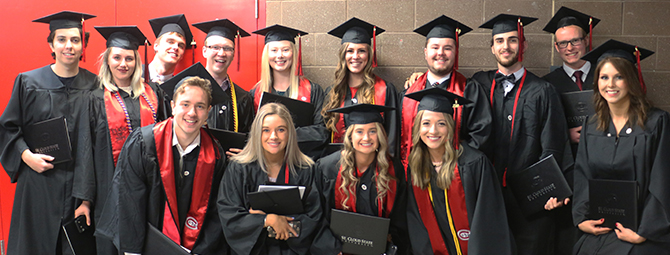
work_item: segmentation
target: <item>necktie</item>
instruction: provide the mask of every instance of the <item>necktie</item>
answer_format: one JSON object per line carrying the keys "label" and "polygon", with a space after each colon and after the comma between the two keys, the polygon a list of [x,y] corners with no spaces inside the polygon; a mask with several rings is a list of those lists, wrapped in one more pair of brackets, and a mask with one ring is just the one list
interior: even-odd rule
{"label": "necktie", "polygon": [[501,83],[506,80],[513,84],[514,84],[516,79],[515,78],[514,74],[510,74],[509,76],[505,76],[505,75],[501,73],[497,73],[495,76],[495,79],[499,81]]}
{"label": "necktie", "polygon": [[580,90],[580,91],[583,90],[583,83],[582,79],[583,71],[579,70],[578,70],[574,72],[573,75],[576,79],[575,83],[576,83]]}
{"label": "necktie", "polygon": [[432,87],[437,87],[439,84],[439,82],[436,82],[432,84]]}

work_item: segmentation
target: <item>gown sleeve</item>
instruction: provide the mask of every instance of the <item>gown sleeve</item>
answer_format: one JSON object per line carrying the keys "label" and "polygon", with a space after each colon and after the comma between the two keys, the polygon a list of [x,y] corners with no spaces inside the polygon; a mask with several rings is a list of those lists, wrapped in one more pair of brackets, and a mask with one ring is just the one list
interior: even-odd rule
{"label": "gown sleeve", "polygon": [[324,92],[320,85],[311,82],[311,102],[314,106],[313,120],[313,124],[309,126],[300,127],[296,128],[296,132],[298,137],[298,142],[313,142],[321,144],[327,142],[328,134],[321,112],[325,96]]}
{"label": "gown sleeve", "polygon": [[463,123],[466,127],[464,128],[467,133],[466,140],[464,139],[472,148],[478,149],[483,151],[489,147],[490,143],[489,138],[491,137],[492,129],[492,115],[489,101],[482,87],[473,79],[469,79],[465,87],[464,96],[474,102],[473,104],[464,108],[464,118],[467,118],[467,123]]}
{"label": "gown sleeve", "polygon": [[22,117],[24,108],[23,103],[24,96],[26,92],[25,86],[22,86],[23,82],[23,75],[19,74],[16,78],[10,99],[0,119],[0,160],[12,183],[16,183],[20,169],[30,169],[23,161],[21,157],[22,152],[29,149],[23,137],[23,130],[24,121]]}
{"label": "gown sleeve", "polygon": [[387,133],[388,139],[388,151],[391,156],[395,156],[397,151],[399,151],[400,129],[400,105],[397,97],[398,93],[394,85],[390,82],[386,82],[386,99],[385,106],[391,107],[395,109],[388,112],[384,117],[384,127]]}

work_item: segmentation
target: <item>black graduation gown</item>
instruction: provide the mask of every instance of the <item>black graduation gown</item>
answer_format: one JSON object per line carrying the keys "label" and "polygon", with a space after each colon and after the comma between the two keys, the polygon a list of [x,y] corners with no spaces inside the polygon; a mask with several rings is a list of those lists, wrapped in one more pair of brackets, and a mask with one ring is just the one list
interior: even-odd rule
{"label": "black graduation gown", "polygon": [[[667,112],[657,109],[650,109],[644,129],[636,125],[623,127],[617,139],[615,126],[611,121],[608,130],[604,132],[596,129],[596,116],[592,116],[584,122],[575,169],[575,178],[573,215],[575,226],[584,221],[593,219],[588,217],[589,207],[588,179],[599,179],[634,180],[638,185],[638,234],[648,239],[644,243],[635,245],[619,240],[613,231],[599,236],[583,233],[575,246],[575,254],[667,254],[670,248],[670,172],[670,116]],[[626,132],[630,127],[631,133]]]}
{"label": "black graduation gown", "polygon": [[[571,212],[572,208],[572,202],[567,205],[554,210],[557,218],[556,225],[557,236],[556,237],[556,254],[571,254],[576,238],[577,230],[571,225],[563,223],[566,222],[572,222],[572,216]],[[561,66],[548,74],[542,77],[545,80],[551,83],[559,94],[561,94],[569,92],[580,91],[580,89],[572,78],[567,75],[562,65]],[[595,72],[595,65],[591,65],[591,68],[587,75],[586,79],[583,83],[582,88],[585,90],[592,90],[593,86],[593,76]],[[578,143],[574,143],[570,142],[573,158],[576,157],[578,147]],[[571,174],[565,177],[569,184],[573,185],[573,176]]]}
{"label": "black graduation gown", "polygon": [[[396,96],[398,93],[394,85],[389,82],[384,80],[386,87],[386,96],[384,105],[396,109],[384,113],[384,121],[383,125],[387,134],[389,150],[388,151],[391,156],[395,156],[395,152],[399,150],[400,130],[400,112],[398,99]],[[351,90],[347,90],[344,102],[344,106],[349,106],[354,104],[351,99],[352,99]],[[326,90],[326,95],[328,95],[332,89],[332,86]],[[349,124],[347,118],[344,118],[346,128]],[[329,135],[333,134],[329,131]],[[356,94],[358,96],[358,90]]]}
{"label": "black graduation gown", "polygon": [[[329,229],[331,214],[331,209],[336,209],[335,200],[335,187],[340,167],[339,161],[341,157],[341,150],[320,159],[317,162],[315,168],[315,183],[321,195],[324,218],[324,232],[322,237],[327,241],[321,243],[336,245],[328,248],[336,253],[341,251],[341,241],[332,234]],[[406,179],[404,175],[404,169],[401,163],[394,160],[393,165],[397,180],[396,194],[394,204],[390,216],[389,234],[391,234],[394,245],[398,246],[398,254],[408,254],[409,249],[406,213],[406,206],[407,202],[406,191]],[[373,163],[363,175],[359,184],[363,184],[367,185],[369,193],[362,190],[361,185],[357,186],[356,202],[357,212],[363,214],[379,217],[378,212],[378,207],[376,199],[377,193],[375,182],[372,177],[374,176],[375,163]],[[369,196],[364,196],[364,192]],[[330,234],[332,236],[324,236]]]}
{"label": "black graduation gown", "polygon": [[[303,200],[304,214],[286,215],[294,218],[302,224],[301,232],[299,237],[292,237],[285,241],[281,241],[268,237],[268,233],[264,225],[265,215],[249,213],[250,206],[247,194],[258,190],[259,185],[272,184],[268,180],[268,175],[260,167],[257,161],[247,164],[241,164],[235,161],[231,161],[221,182],[219,191],[218,210],[226,240],[230,243],[231,254],[308,254],[314,238],[320,226],[319,221],[322,215],[318,192],[313,186],[313,174],[311,166],[300,169],[296,169],[296,173],[290,173],[288,185],[295,185],[309,187],[309,193],[305,193]],[[283,167],[277,178],[277,184],[285,186],[285,167]]]}
{"label": "black graduation gown", "polygon": [[[121,252],[141,252],[144,244],[144,238],[146,231],[146,221],[161,231],[163,224],[163,218],[166,200],[167,200],[161,177],[157,156],[153,131],[154,124],[140,128],[141,132],[133,132],[127,139],[119,156],[111,190],[102,213],[96,234],[113,240]],[[208,205],[204,223],[192,250],[192,254],[227,254],[228,245],[223,237],[223,233],[216,209],[216,203],[219,185],[225,168],[225,156],[221,156],[216,161]],[[224,155],[222,149],[218,143],[214,143],[218,151],[218,155]]]}
{"label": "black graduation gown", "polygon": [[[524,169],[545,157],[553,154],[560,167],[564,170],[564,175],[569,175],[565,172],[572,163],[572,157],[567,156],[569,151],[566,121],[559,97],[552,85],[526,70],[525,82],[519,97],[514,126],[514,132],[510,138],[514,101],[522,79],[519,79],[513,89],[505,97],[501,80],[496,82],[492,111],[493,121],[493,162],[499,181],[503,182],[504,175],[506,170],[508,176]],[[553,254],[554,230],[554,213],[550,211],[544,211],[528,217],[524,217],[509,187],[502,187],[503,196],[505,200],[509,224],[514,236],[520,254]],[[473,77],[482,86],[486,96],[490,97],[491,87],[496,70],[478,72]]]}
{"label": "black graduation gown", "polygon": [[[488,155],[488,151],[490,147],[492,132],[491,108],[488,99],[482,87],[477,85],[477,81],[469,78],[466,83],[463,97],[473,102],[473,104],[465,105],[463,107],[461,130],[459,136],[461,141],[465,141],[469,145],[474,148],[483,151]],[[408,89],[404,89],[399,95],[399,101],[402,110],[404,97]],[[446,90],[451,81],[451,77],[437,86]],[[426,88],[430,88],[431,84],[426,80]],[[401,117],[402,119],[402,113],[399,113]]]}
{"label": "black graduation gown", "polygon": [[[210,128],[214,128],[232,131],[234,131],[234,127],[233,123],[234,119],[232,101],[231,90],[230,87],[224,92],[226,98],[225,98],[224,102],[213,106],[209,113],[207,122]],[[253,99],[250,93],[244,90],[244,89],[233,83],[237,100],[238,114],[238,132],[247,133],[249,131],[254,118]]]}
{"label": "black graduation gown", "polygon": [[[50,65],[47,66],[19,74],[16,79],[11,97],[0,119],[0,160],[12,183],[16,183],[16,187],[7,250],[8,254],[52,254],[56,252],[61,225],[73,219],[74,211],[81,201],[74,198],[87,199],[86,194],[76,193],[72,190],[83,183],[87,172],[93,170],[93,163],[91,138],[90,91],[96,88],[97,84],[95,75],[81,67],[69,86],[65,86],[52,70]],[[55,165],[53,169],[48,170],[40,174],[31,169],[21,158],[22,152],[28,148],[23,137],[23,128],[34,123],[65,115],[72,149],[73,160]]]}
{"label": "black graduation gown", "polygon": [[[106,113],[106,107],[104,99],[104,89],[96,89],[92,94],[96,112],[95,141],[94,153],[95,163],[95,175],[89,176],[95,179],[87,183],[95,185],[87,188],[87,192],[93,192],[95,200],[91,201],[94,208],[93,212],[94,222],[98,222],[102,213],[105,203],[111,187],[115,168],[113,160],[112,148],[108,121]],[[152,123],[141,123],[140,108],[140,100],[144,100],[141,96],[134,98],[123,90],[118,91],[126,107],[133,130],[139,130],[142,125],[154,124]],[[160,88],[149,84],[158,102],[156,116],[158,122],[166,119],[170,107],[169,102],[165,100],[165,92]],[[111,241],[101,237],[96,239],[97,254],[116,254],[116,250]]]}
{"label": "black graduation gown", "polygon": [[[472,255],[485,254],[514,254],[513,249],[514,245],[512,235],[509,228],[499,183],[497,181],[493,167],[487,157],[481,152],[472,148],[463,142],[461,142],[462,153],[458,159],[458,167],[465,195],[465,200],[470,230],[468,249],[468,254]],[[411,247],[415,254],[433,254],[432,248],[427,230],[422,220],[414,194],[413,187],[409,186],[407,200],[407,217]],[[431,182],[432,193],[434,197],[434,209],[439,226],[432,226],[440,229],[445,243],[450,254],[456,254],[455,246],[447,217],[444,190],[439,188],[433,178]],[[411,169],[408,169],[408,185],[412,185],[411,174]]]}
{"label": "black graduation gown", "polygon": [[[321,156],[323,148],[328,142],[329,135],[321,114],[321,112],[325,96],[324,90],[322,89],[320,85],[310,81],[311,89],[310,103],[314,105],[313,121],[313,125],[301,127],[297,127],[296,130],[299,146],[301,151],[313,159],[316,159]],[[256,87],[250,91],[252,98],[255,96]],[[271,93],[278,94],[276,90],[271,86]]]}

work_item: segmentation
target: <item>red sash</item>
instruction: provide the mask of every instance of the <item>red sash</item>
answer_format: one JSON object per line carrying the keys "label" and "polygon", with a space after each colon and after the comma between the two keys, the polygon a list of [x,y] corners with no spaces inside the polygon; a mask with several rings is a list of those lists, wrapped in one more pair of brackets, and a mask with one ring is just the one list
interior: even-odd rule
{"label": "red sash", "polygon": [[174,168],[172,144],[173,132],[173,118],[167,120],[156,124],[153,130],[155,139],[156,151],[160,169],[161,177],[167,200],[165,206],[162,232],[172,240],[177,243],[191,250],[192,250],[196,240],[202,228],[207,210],[210,195],[215,163],[217,156],[213,142],[209,135],[202,128],[200,131],[201,144],[193,184],[193,188],[190,207],[187,216],[184,229],[180,230],[176,220],[179,220],[176,193],[176,187],[174,177]]}
{"label": "red sash", "polygon": [[[335,195],[335,205],[336,209],[349,211],[356,212],[356,186],[349,186],[349,198],[345,204],[350,208],[346,210],[342,204],[346,196],[343,191],[339,188],[342,183],[342,166],[340,165],[334,191]],[[386,193],[385,197],[378,199],[378,217],[382,217],[389,218],[395,201],[397,186],[396,180],[390,180],[388,185],[389,189]],[[388,171],[390,175],[396,177],[393,165],[391,164],[389,167]],[[375,174],[378,175],[378,168],[376,168]],[[383,203],[385,199],[386,203]],[[357,176],[359,178],[361,177]]]}
{"label": "red sash", "polygon": [[[413,144],[412,143],[412,130],[414,123],[414,119],[416,115],[419,102],[415,100],[405,97],[402,103],[401,146],[400,154],[401,162],[406,170],[408,165],[408,156]],[[463,75],[456,71],[452,71],[452,75],[449,87],[446,90],[463,97],[467,80]],[[462,113],[462,105],[454,110],[453,116],[455,121],[455,127],[453,143],[456,149],[458,148],[461,125]],[[425,89],[428,72],[425,72],[414,84],[414,85],[407,89],[406,94],[419,91]]]}
{"label": "red sash", "polygon": [[[130,120],[125,117],[127,117],[124,111],[124,108],[116,97],[109,90],[105,89],[104,92],[104,99],[107,118],[113,155],[114,163],[115,167],[122,147],[130,133],[128,126]],[[157,99],[154,92],[149,85],[144,84],[145,92],[146,97],[142,96],[139,99],[140,105],[141,127],[155,123],[154,115],[156,111],[152,109],[152,106],[157,106]],[[151,102],[149,103],[145,100],[147,99]]]}
{"label": "red sash", "polygon": [[[299,77],[299,82],[298,95],[296,99],[302,101],[309,103],[311,103],[311,82],[307,79],[303,77]],[[254,94],[254,111],[257,111],[261,96],[263,91],[262,91],[257,87]]]}
{"label": "red sash", "polygon": [[[386,93],[387,89],[385,81],[377,76],[375,76],[374,92],[375,92],[374,101],[372,104],[384,106],[386,102]],[[345,128],[343,114],[339,114],[339,118],[336,124],[336,131],[332,133],[332,138],[331,143],[342,143],[344,134],[346,130]],[[344,98],[339,107],[344,107],[344,102],[349,99]],[[352,97],[355,97],[356,91],[351,90]],[[381,114],[383,118],[383,113],[381,113]]]}
{"label": "red sash", "polygon": [[[446,207],[450,230],[454,240],[458,254],[468,254],[468,245],[470,230],[464,191],[458,167],[456,165],[454,176],[449,189],[445,191]],[[434,254],[449,254],[436,219],[432,195],[430,186],[425,190],[413,185],[414,197],[416,201],[422,221],[428,233],[430,241]]]}

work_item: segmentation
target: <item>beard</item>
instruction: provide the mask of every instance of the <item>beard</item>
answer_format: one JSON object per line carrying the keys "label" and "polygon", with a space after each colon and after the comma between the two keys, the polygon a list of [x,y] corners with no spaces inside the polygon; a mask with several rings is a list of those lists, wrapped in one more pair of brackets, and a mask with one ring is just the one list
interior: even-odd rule
{"label": "beard", "polygon": [[428,65],[428,67],[429,71],[437,76],[443,77],[451,73],[453,66],[449,66],[439,69],[438,69],[431,65]]}
{"label": "beard", "polygon": [[518,53],[515,53],[511,60],[502,59],[499,55],[495,55],[496,57],[497,62],[504,67],[506,67],[507,68],[512,66],[518,62],[519,57]]}

